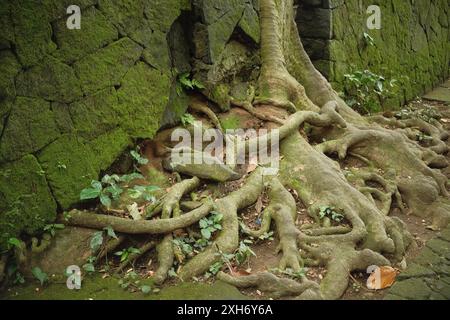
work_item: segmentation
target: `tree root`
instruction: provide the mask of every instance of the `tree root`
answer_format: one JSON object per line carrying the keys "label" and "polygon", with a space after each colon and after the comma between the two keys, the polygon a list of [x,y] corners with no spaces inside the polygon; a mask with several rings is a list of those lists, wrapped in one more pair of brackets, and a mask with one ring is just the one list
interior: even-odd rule
{"label": "tree root", "polygon": [[216,114],[208,107],[195,98],[192,98],[189,107],[193,110],[204,114],[208,117],[215,127],[223,133],[223,129],[220,121]]}
{"label": "tree root", "polygon": [[134,220],[99,214],[84,211],[74,210],[70,211],[71,217],[66,221],[62,221],[60,222],[70,225],[91,228],[101,230],[110,225],[115,231],[127,234],[166,234],[175,230],[187,227],[197,222],[208,214],[213,209],[213,205],[209,203],[204,203],[202,206],[192,211],[181,216],[168,219],[152,220],[148,221]]}
{"label": "tree root", "polygon": [[161,213],[163,217],[171,217],[173,212],[179,212],[180,208],[180,200],[185,194],[189,193],[197,188],[200,184],[200,179],[197,177],[192,177],[194,178],[184,180],[172,186],[166,195],[156,203],[156,207],[151,207],[146,212],[152,216]]}
{"label": "tree root", "polygon": [[142,246],[137,249],[139,249],[139,253],[131,253],[126,261],[125,261],[119,265],[115,272],[118,274],[119,273],[123,272],[123,271],[128,265],[133,264],[133,263],[147,252],[154,248],[156,246],[156,242],[154,241],[148,241],[147,243]]}
{"label": "tree root", "polygon": [[277,276],[269,272],[264,272],[245,276],[235,277],[220,271],[217,275],[218,279],[228,283],[239,288],[248,288],[253,287],[258,289],[261,291],[270,293],[270,297],[277,298],[297,296],[308,290],[318,290],[318,285],[314,282],[303,278],[301,283],[290,279],[277,277]]}
{"label": "tree root", "polygon": [[216,201],[214,210],[223,214],[222,226],[222,230],[214,241],[210,246],[190,260],[181,269],[178,276],[183,280],[188,280],[195,276],[200,275],[207,271],[211,265],[221,259],[220,252],[227,254],[233,253],[239,245],[239,225],[237,212],[241,209],[247,207],[256,202],[264,187],[264,178],[261,168],[257,168],[249,177],[241,188],[225,197]]}

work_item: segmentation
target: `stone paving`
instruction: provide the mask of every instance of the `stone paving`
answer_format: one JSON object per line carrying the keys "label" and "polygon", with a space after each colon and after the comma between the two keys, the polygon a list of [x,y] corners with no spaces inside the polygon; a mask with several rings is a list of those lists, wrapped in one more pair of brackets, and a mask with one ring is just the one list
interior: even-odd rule
{"label": "stone paving", "polygon": [[433,239],[429,241],[418,256],[408,265],[407,269],[398,276],[396,282],[389,291],[384,299],[389,300],[446,300],[450,299],[450,225]]}
{"label": "stone paving", "polygon": [[450,79],[444,83],[439,86],[432,91],[423,96],[423,98],[429,100],[433,100],[443,102],[450,102]]}

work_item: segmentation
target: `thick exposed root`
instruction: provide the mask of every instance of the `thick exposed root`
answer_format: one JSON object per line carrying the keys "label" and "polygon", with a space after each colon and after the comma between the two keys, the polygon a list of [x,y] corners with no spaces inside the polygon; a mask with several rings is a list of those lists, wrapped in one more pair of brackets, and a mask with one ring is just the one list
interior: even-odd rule
{"label": "thick exposed root", "polygon": [[84,211],[72,210],[70,213],[71,217],[66,221],[61,221],[61,223],[65,223],[70,225],[91,228],[101,230],[110,225],[115,231],[127,234],[166,234],[175,230],[185,228],[197,222],[202,218],[209,214],[213,207],[212,203],[204,203],[202,206],[190,212],[180,216],[168,219],[151,220],[147,221],[139,220],[134,220],[105,215]]}
{"label": "thick exposed root", "polygon": [[189,107],[193,110],[204,114],[208,117],[214,126],[219,130],[223,132],[223,129],[219,119],[215,113],[208,107],[197,99],[193,98],[190,103]]}
{"label": "thick exposed root", "polygon": [[189,193],[197,188],[200,184],[200,179],[197,177],[193,177],[193,178],[182,181],[172,186],[166,195],[156,203],[156,207],[151,208],[146,212],[152,216],[161,213],[163,218],[170,218],[175,211],[175,216],[179,216],[180,206],[180,200],[184,195]]}
{"label": "thick exposed root", "polygon": [[164,160],[163,165],[166,170],[180,173],[195,177],[213,181],[222,182],[238,179],[242,177],[231,168],[218,158],[207,154],[207,153],[186,148],[174,149],[170,156]]}
{"label": "thick exposed root", "polygon": [[262,169],[258,168],[253,172],[240,189],[223,198],[216,201],[214,210],[223,214],[222,227],[223,229],[211,245],[202,252],[190,260],[186,265],[182,267],[178,277],[184,280],[188,280],[195,276],[201,275],[208,270],[211,265],[221,259],[220,252],[227,254],[233,253],[239,245],[239,231],[238,210],[245,208],[256,202],[259,196],[262,192],[264,188],[264,177],[262,174]]}
{"label": "thick exposed root", "polygon": [[[279,176],[265,177],[261,166],[255,170],[238,190],[214,202],[183,202],[181,206],[190,212],[181,215],[180,202],[183,196],[200,186],[200,179],[222,182],[243,178],[230,167],[200,151],[187,150],[189,163],[181,163],[174,160],[172,155],[163,163],[166,169],[188,175],[194,178],[178,182],[148,213],[149,218],[161,213],[161,219],[138,221],[73,210],[68,224],[100,229],[110,225],[115,231],[126,234],[161,234],[165,237],[157,247],[159,267],[155,276],[155,283],[162,284],[174,262],[173,231],[190,227],[213,211],[223,214],[222,228],[209,246],[182,265],[178,275],[182,281],[203,274],[226,254],[234,253],[239,245],[239,210],[254,204],[267,187],[269,204],[263,212],[261,227],[258,231],[242,226],[244,233],[258,237],[271,230],[271,222],[275,223],[281,253],[280,268],[300,271],[304,265],[326,267],[327,273],[320,285],[305,279],[298,281],[279,277],[268,272],[236,277],[219,271],[218,278],[240,288],[255,287],[276,297],[291,297],[301,299],[338,299],[346,290],[352,270],[364,270],[370,265],[384,266],[402,260],[412,239],[403,221],[389,215],[395,206],[403,213],[425,216],[431,213],[434,217],[433,228],[442,227],[450,221],[450,203],[446,177],[437,169],[448,165],[444,155],[448,150],[444,141],[449,136],[439,123],[412,119],[399,120],[382,117],[364,118],[348,107],[313,66],[302,46],[294,21],[293,0],[260,0],[262,66],[256,98],[252,101],[240,102],[231,98],[231,102],[258,118],[279,125],[277,138],[270,134],[249,139],[238,147],[253,151],[256,145],[269,145],[281,141],[281,164]],[[289,189],[293,189],[316,223],[296,227],[297,207]],[[286,120],[258,114],[254,106],[260,104],[286,109],[291,114]],[[191,108],[206,115],[220,129],[220,122],[212,110],[195,103]],[[363,167],[342,170],[341,166],[349,155],[363,163]],[[323,207],[333,209],[343,220],[323,215]],[[418,132],[432,137],[426,145],[416,142]],[[311,128],[309,139],[300,133],[306,124]],[[202,161],[196,163],[195,159],[200,153]],[[309,140],[321,143],[313,147]],[[332,159],[336,155],[340,163]]]}
{"label": "thick exposed root", "polygon": [[318,291],[318,285],[314,282],[303,278],[301,283],[297,281],[285,278],[281,278],[269,272],[264,272],[247,276],[235,277],[232,276],[223,272],[219,272],[217,276],[218,279],[228,283],[239,288],[248,288],[252,287],[268,293],[274,298],[290,297],[297,296],[308,290]]}
{"label": "thick exposed root", "polygon": [[307,291],[300,295],[299,299],[321,299],[332,300],[340,298],[347,288],[349,280],[350,272],[354,270],[366,270],[370,265],[383,266],[390,265],[390,262],[380,254],[368,249],[360,250],[354,250],[354,243],[342,242],[325,242],[318,247],[304,246],[302,247],[311,253],[323,265],[327,267],[327,274],[320,284],[320,290],[315,292]]}

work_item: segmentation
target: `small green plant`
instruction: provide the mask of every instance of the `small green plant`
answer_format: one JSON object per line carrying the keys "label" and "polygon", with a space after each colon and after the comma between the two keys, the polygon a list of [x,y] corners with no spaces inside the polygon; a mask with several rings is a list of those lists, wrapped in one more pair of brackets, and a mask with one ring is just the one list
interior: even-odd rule
{"label": "small green plant", "polygon": [[115,255],[120,257],[120,262],[124,262],[127,261],[127,260],[131,253],[132,254],[140,254],[140,250],[136,248],[132,247],[116,252],[115,251]]}
{"label": "small green plant", "polygon": [[181,94],[180,90],[185,90],[189,91],[196,90],[201,90],[205,88],[203,84],[199,81],[195,79],[193,79],[190,73],[183,73],[178,76],[178,82],[179,86],[177,87],[177,91],[180,95]]}
{"label": "small green plant", "polygon": [[96,253],[101,247],[104,241],[104,235],[105,235],[111,238],[118,239],[118,238],[113,229],[109,226],[105,228],[101,231],[99,231],[95,232],[91,238],[90,243],[90,248],[93,253]]}
{"label": "small green plant", "polygon": [[373,37],[368,34],[369,33],[364,32],[363,36],[366,44],[371,46],[375,46],[375,41]]}
{"label": "small green plant", "polygon": [[25,279],[18,269],[18,267],[14,260],[13,262],[9,264],[7,269],[6,271],[7,277],[13,281],[13,284],[23,284],[25,283]]}
{"label": "small green plant", "polygon": [[85,271],[89,273],[91,273],[95,272],[95,269],[96,257],[92,256],[90,256],[87,260],[86,264],[85,264],[82,266]]}
{"label": "small green plant", "polygon": [[56,235],[56,231],[59,230],[61,230],[65,228],[65,225],[63,224],[49,224],[45,226],[44,226],[43,230],[48,233],[53,237]]}
{"label": "small green plant", "polygon": [[58,162],[56,167],[61,170],[66,170],[67,168],[67,166],[65,164],[58,161]]}
{"label": "small green plant", "polygon": [[433,123],[434,121],[442,119],[442,115],[433,108],[429,106],[424,107],[426,108],[420,109],[414,108],[410,105],[396,112],[395,117],[400,120],[415,119],[419,119],[429,123]]}
{"label": "small green plant", "polygon": [[123,191],[122,187],[118,184],[123,184],[125,188],[132,180],[145,178],[141,174],[137,173],[128,174],[120,176],[115,174],[113,175],[105,175],[101,181],[93,180],[91,182],[91,186],[82,190],[80,194],[80,200],[90,200],[99,198],[102,205],[108,208],[111,207],[112,200],[118,200]]}
{"label": "small green plant", "polygon": [[425,143],[430,141],[434,139],[430,136],[422,132],[418,132],[416,135],[416,138],[418,142],[422,142]]}
{"label": "small green plant", "polygon": [[268,231],[270,232],[266,232],[258,237],[258,240],[264,241],[267,240],[272,241],[274,240],[273,236],[274,232],[272,231]]}
{"label": "small green plant", "polygon": [[243,240],[245,241],[241,241],[239,246],[237,250],[235,251],[234,255],[234,259],[237,265],[241,265],[245,263],[251,256],[255,256],[256,258],[256,255],[247,244],[253,243],[252,242],[248,240]]}
{"label": "small green plant", "polygon": [[208,272],[206,275],[207,277],[214,276],[220,271],[221,271],[224,265],[224,263],[223,261],[220,261],[216,262],[209,267]]}
{"label": "small green plant", "polygon": [[152,291],[156,293],[160,290],[156,288],[152,290],[152,286],[145,284],[141,284],[141,279],[140,281],[139,276],[136,272],[132,271],[126,274],[123,278],[118,281],[119,286],[124,290],[128,290],[132,292],[141,291],[144,295],[148,294]]}
{"label": "small green plant", "polygon": [[148,164],[149,160],[141,155],[140,152],[140,148],[138,147],[137,146],[136,150],[132,150],[131,149],[130,154],[134,160],[135,160],[137,164],[141,165],[145,165]]}
{"label": "small green plant", "polygon": [[219,248],[217,255],[220,255],[221,259],[218,261],[212,264],[208,270],[205,275],[208,278],[214,276],[226,265],[230,270],[233,265],[241,266],[252,256],[256,256],[256,255],[247,244],[252,243],[252,241],[247,239],[248,240],[241,241],[239,246],[233,253],[229,254],[222,252]]}
{"label": "small green plant", "polygon": [[7,244],[8,251],[14,248],[21,248],[21,241],[18,239],[13,237],[8,239]]}
{"label": "small green plant", "polygon": [[189,125],[193,125],[195,123],[195,119],[194,116],[189,113],[186,113],[182,115],[180,119],[183,126],[185,127]]}
{"label": "small green plant", "polygon": [[338,213],[334,207],[326,206],[321,206],[319,209],[319,215],[320,219],[325,219],[323,218],[327,217],[336,222],[341,222],[344,218],[344,216],[342,214]]}
{"label": "small green plant", "polygon": [[344,97],[348,105],[363,114],[369,114],[378,112],[382,110],[382,107],[386,100],[390,98],[394,95],[397,80],[393,79],[388,81],[382,76],[374,73],[368,70],[358,71],[351,74],[345,74],[345,90]]}
{"label": "small green plant", "polygon": [[34,267],[32,270],[32,273],[35,278],[40,282],[41,286],[48,282],[49,279],[47,274],[44,272],[38,267]]}
{"label": "small green plant", "polygon": [[171,278],[177,278],[179,277],[177,272],[175,270],[173,266],[172,268],[170,268],[168,272],[168,276]]}
{"label": "small green plant", "polygon": [[223,217],[224,216],[220,213],[215,211],[210,212],[210,216],[206,218],[202,218],[199,222],[200,229],[202,237],[207,240],[211,239],[212,234],[218,230],[222,230],[222,226],[221,224]]}
{"label": "small green plant", "polygon": [[294,269],[288,268],[282,270],[278,268],[274,268],[270,270],[270,271],[274,273],[286,276],[293,279],[301,279],[306,277],[306,273],[307,269],[305,268],[301,268],[301,270],[297,271],[292,270]]}
{"label": "small green plant", "polygon": [[138,199],[141,198],[147,201],[151,202],[155,202],[156,200],[154,193],[155,192],[160,190],[160,188],[156,186],[145,186],[137,185],[127,191],[129,196],[134,199]]}

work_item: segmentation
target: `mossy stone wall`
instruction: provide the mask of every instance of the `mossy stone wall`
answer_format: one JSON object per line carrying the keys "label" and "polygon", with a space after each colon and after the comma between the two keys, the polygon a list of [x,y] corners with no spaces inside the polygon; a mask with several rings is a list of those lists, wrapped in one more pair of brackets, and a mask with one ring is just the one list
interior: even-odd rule
{"label": "mossy stone wall", "polygon": [[[179,97],[173,94],[175,65],[169,39],[183,37],[172,30],[180,30],[179,26],[173,27],[180,16],[191,9],[190,0],[2,0],[0,6],[0,249],[4,248],[6,239],[25,233],[33,234],[55,219],[57,211],[67,209],[79,201],[79,192],[108,167],[130,146],[135,138],[151,138],[161,126],[170,99],[174,105]],[[69,5],[78,5],[81,9],[81,30],[69,30],[66,25],[67,17],[66,10]],[[179,102],[179,109],[187,108]]]}
{"label": "mossy stone wall", "polygon": [[[393,102],[398,105],[421,95],[449,77],[450,55],[450,4],[448,0],[300,0],[297,20],[301,36],[307,51],[316,66],[332,83],[337,90],[341,91],[344,86],[344,75],[355,71],[368,69],[387,78],[396,79],[401,90],[399,99]],[[367,8],[371,5],[378,5],[381,10],[381,30],[367,30]],[[364,33],[368,33],[374,40],[373,47],[365,40]]]}

